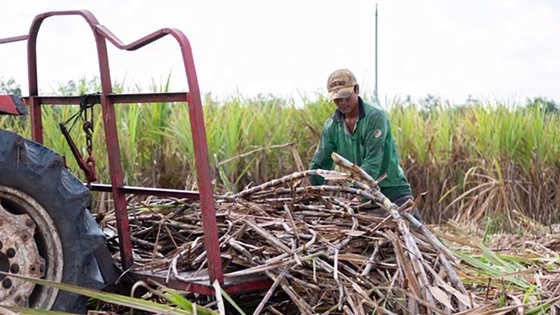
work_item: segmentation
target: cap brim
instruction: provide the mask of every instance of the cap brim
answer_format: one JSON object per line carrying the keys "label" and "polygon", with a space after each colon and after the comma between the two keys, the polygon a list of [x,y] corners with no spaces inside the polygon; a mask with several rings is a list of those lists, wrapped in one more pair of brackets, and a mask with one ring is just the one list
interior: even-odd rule
{"label": "cap brim", "polygon": [[341,98],[347,98],[351,96],[354,92],[354,88],[353,86],[351,87],[347,87],[338,89],[329,93],[329,96],[330,100],[333,100]]}

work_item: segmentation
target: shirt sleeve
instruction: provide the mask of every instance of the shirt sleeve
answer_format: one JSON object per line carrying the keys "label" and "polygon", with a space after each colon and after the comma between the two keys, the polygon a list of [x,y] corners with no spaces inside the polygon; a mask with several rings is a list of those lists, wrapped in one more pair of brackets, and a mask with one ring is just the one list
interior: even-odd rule
{"label": "shirt sleeve", "polygon": [[[316,169],[331,170],[334,162],[331,157],[332,152],[336,150],[334,139],[331,137],[333,136],[328,127],[329,123],[325,123],[322,129],[320,140],[313,157],[309,169]],[[324,178],[320,176],[311,176],[309,179],[311,185],[320,185],[324,183]]]}
{"label": "shirt sleeve", "polygon": [[387,114],[385,112],[381,112],[377,115],[373,115],[367,118],[366,136],[365,139],[365,157],[360,167],[375,179],[383,174],[380,174],[384,153],[385,142],[389,129],[389,122]]}

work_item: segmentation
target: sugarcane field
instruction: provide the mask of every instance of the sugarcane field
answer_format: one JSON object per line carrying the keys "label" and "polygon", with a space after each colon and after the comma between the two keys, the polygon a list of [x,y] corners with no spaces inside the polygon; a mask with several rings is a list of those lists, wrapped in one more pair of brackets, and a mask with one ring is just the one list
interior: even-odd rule
{"label": "sugarcane field", "polygon": [[[385,178],[372,178],[358,166],[333,153],[334,170],[309,170],[303,162],[313,153],[313,144],[318,138],[317,127],[304,121],[308,117],[329,115],[325,103],[309,103],[302,109],[287,107],[278,100],[236,100],[221,106],[207,102],[208,128],[217,127],[209,143],[213,158],[212,173],[219,242],[225,279],[240,277],[268,278],[272,283],[269,289],[249,294],[231,294],[228,299],[173,290],[191,304],[183,304],[169,293],[166,280],[188,283],[209,280],[200,202],[191,199],[132,196],[126,201],[136,270],[160,276],[160,281],[139,281],[133,296],[171,307],[161,310],[101,297],[90,298],[89,314],[124,314],[133,309],[140,313],[189,313],[193,313],[267,314],[554,314],[558,309],[560,231],[555,219],[558,196],[555,192],[558,186],[557,155],[533,156],[530,164],[524,165],[524,148],[512,159],[501,157],[499,148],[489,156],[477,147],[491,147],[476,120],[496,120],[498,133],[508,134],[516,119],[536,123],[546,119],[549,136],[559,124],[558,115],[527,106],[521,114],[501,108],[489,111],[475,105],[460,112],[437,109],[421,113],[414,104],[391,111],[395,127],[416,129],[415,138],[431,138],[431,148],[411,145],[405,131],[395,132],[403,153],[403,167],[419,195],[399,208],[380,193],[378,186]],[[122,119],[122,140],[133,135],[145,144],[139,150],[123,149],[125,169],[131,183],[196,190],[196,179],[179,176],[194,166],[184,145],[177,118],[185,108],[161,103],[157,113],[144,108],[134,114],[143,122],[131,130]],[[117,264],[120,260],[116,217],[110,192],[94,194],[93,216],[107,237],[107,246]],[[447,131],[451,140],[461,136],[462,141],[452,141],[451,153],[445,154],[436,149],[446,142],[436,127],[444,124],[458,128]],[[545,152],[558,151],[557,137],[535,139]],[[264,127],[270,114],[282,118],[285,130],[272,130]],[[308,123],[309,135],[290,135],[294,125]],[[74,113],[63,107],[51,120],[60,121]],[[326,179],[324,185],[310,186],[308,178],[317,175]],[[99,177],[109,176],[107,166],[98,160]],[[519,130],[519,143],[529,143],[533,138]],[[424,222],[418,222],[411,213],[414,206],[419,208]],[[95,135],[94,149],[103,150],[101,135]],[[165,136],[155,132],[160,127],[175,130]],[[71,154],[60,141],[57,151]],[[121,108],[120,115],[131,115],[130,108]],[[156,113],[161,126],[151,125]],[[56,137],[45,142],[56,148]],[[312,110],[324,110],[324,114],[311,114]],[[378,210],[370,212],[371,205],[378,205]],[[77,168],[69,158],[68,166]],[[259,132],[268,135],[257,139]],[[239,125],[252,126],[244,130]]]}
{"label": "sugarcane field", "polygon": [[75,314],[98,315],[151,314],[279,315],[352,314],[398,314],[525,315],[560,314],[560,123],[559,56],[560,6],[549,1],[519,2],[478,0],[462,3],[441,0],[353,1],[316,0],[302,1],[149,1],[90,2],[24,0],[5,4],[0,37],[0,314]]}

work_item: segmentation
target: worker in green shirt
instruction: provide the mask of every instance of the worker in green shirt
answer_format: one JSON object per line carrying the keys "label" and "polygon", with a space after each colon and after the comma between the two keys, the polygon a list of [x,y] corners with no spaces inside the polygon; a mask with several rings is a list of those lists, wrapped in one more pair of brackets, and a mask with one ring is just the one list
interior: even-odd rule
{"label": "worker in green shirt", "polygon": [[[412,190],[401,166],[392,134],[387,112],[376,104],[371,104],[363,100],[359,95],[359,86],[353,73],[346,69],[340,69],[333,72],[328,78],[327,87],[330,99],[335,103],[337,108],[332,116],[327,119],[323,126],[319,143],[311,162],[310,169],[321,169],[328,170],[332,169],[333,163],[330,153],[335,152],[359,166],[375,180],[385,174],[388,176],[379,183],[382,193],[399,207],[409,199],[413,199]],[[320,176],[312,176],[309,181],[313,185],[322,185],[325,179]],[[419,209],[415,209],[414,216],[420,220]]]}

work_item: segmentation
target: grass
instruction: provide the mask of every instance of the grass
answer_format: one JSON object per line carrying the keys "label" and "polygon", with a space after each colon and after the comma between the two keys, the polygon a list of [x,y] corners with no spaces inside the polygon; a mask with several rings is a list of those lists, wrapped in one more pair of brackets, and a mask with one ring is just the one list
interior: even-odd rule
{"label": "grass", "polygon": [[[218,315],[219,313],[210,309],[202,307],[191,302],[185,298],[177,291],[164,287],[154,289],[144,283],[139,282],[137,284],[147,290],[152,296],[161,299],[157,301],[143,297],[133,297],[124,295],[85,288],[74,285],[18,275],[9,275],[12,277],[21,279],[32,282],[37,285],[42,285],[86,296],[93,299],[92,301],[102,302],[108,305],[123,307],[131,309],[131,315],[133,310],[141,311],[141,313],[160,314],[188,315],[192,314],[209,315]],[[10,309],[18,314],[47,314],[44,310],[39,311],[24,307],[14,307]],[[53,312],[49,314],[71,314],[62,312]],[[0,311],[4,310],[0,308]]]}
{"label": "grass", "polygon": [[[549,247],[558,236],[545,235],[537,236],[523,235],[519,238],[514,235],[503,234],[490,236],[487,230],[477,229],[469,231],[464,230],[464,225],[451,224],[451,235],[456,233],[457,239],[468,240],[471,245],[467,245],[450,241],[448,245],[455,248],[454,252],[462,259],[460,271],[461,280],[468,290],[477,296],[477,302],[481,304],[492,304],[497,308],[491,310],[488,314],[547,314],[557,312],[559,298],[556,292],[558,278],[557,273],[560,263],[557,255],[551,255],[554,251],[554,246]],[[483,243],[490,238],[495,238],[489,247]]]}
{"label": "grass", "polygon": [[[508,228],[519,229],[512,213],[517,213],[543,223],[557,222],[560,174],[560,117],[534,101],[531,106],[512,106],[508,104],[475,102],[451,105],[433,101],[428,107],[420,102],[395,102],[387,105],[402,164],[417,196],[422,196],[419,203],[424,218],[430,222],[439,222],[454,218],[484,221],[490,215],[504,217],[499,222]],[[219,102],[210,95],[205,95],[203,101],[210,160],[216,191],[225,192],[260,183],[294,172],[297,168],[291,148],[295,148],[306,168],[318,141],[323,121],[333,112],[334,106],[321,94],[315,99],[304,97],[303,106],[296,106],[292,100],[267,95],[249,99],[235,94],[230,99]],[[127,184],[160,187],[196,189],[196,180],[192,140],[187,104],[160,103],[149,105],[120,105],[116,108],[125,180]],[[58,128],[58,123],[67,120],[78,108],[57,106],[43,111],[46,145],[66,156],[70,168],[83,180],[83,175],[78,168]],[[109,177],[100,108],[95,106],[94,156],[97,160],[99,182],[109,182]],[[83,79],[74,84],[61,87],[57,93],[78,95],[99,90],[96,81]],[[29,136],[30,130],[27,121],[20,118],[0,117],[0,127]],[[150,85],[151,91],[167,91],[171,88],[168,78]],[[71,131],[78,145],[84,149],[84,136],[79,125]],[[123,82],[115,86],[116,91],[142,91],[139,87],[125,87]]]}

